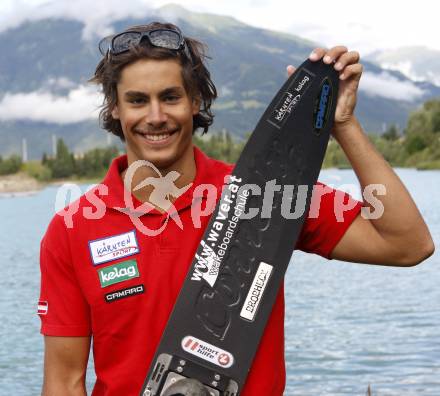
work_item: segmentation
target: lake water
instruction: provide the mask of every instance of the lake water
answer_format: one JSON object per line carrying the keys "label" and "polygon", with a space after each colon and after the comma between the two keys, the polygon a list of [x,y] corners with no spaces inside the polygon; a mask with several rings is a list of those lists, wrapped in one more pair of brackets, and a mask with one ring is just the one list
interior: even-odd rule
{"label": "lake water", "polygon": [[[304,396],[331,395],[365,395],[369,383],[375,396],[440,396],[440,252],[419,266],[411,268],[393,268],[329,261],[317,256],[295,252],[286,277],[286,338],[285,342],[287,373],[286,395]],[[31,396],[40,394],[42,379],[43,339],[39,332],[40,321],[35,312],[39,291],[39,242],[54,212],[56,187],[48,187],[34,196],[7,198],[0,198],[0,260],[2,271],[0,279],[0,395]],[[412,194],[430,228],[437,247],[440,240],[440,171],[398,170],[399,174]],[[324,170],[319,180],[337,187],[347,183],[355,183],[355,177],[351,170]],[[90,368],[88,376],[89,390],[93,381],[93,372]]]}

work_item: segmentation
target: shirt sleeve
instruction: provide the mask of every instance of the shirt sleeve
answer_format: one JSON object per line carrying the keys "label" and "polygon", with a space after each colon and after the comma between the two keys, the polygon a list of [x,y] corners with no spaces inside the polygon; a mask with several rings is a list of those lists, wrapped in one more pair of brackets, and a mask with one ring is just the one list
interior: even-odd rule
{"label": "shirt sleeve", "polygon": [[41,242],[40,257],[41,280],[40,297],[38,312],[41,320],[41,333],[50,336],[91,336],[90,313],[89,306],[80,288],[71,258],[67,232],[62,221],[55,216],[51,222],[45,235]]}
{"label": "shirt sleeve", "polygon": [[331,253],[335,247],[359,213],[362,207],[362,202],[356,200],[343,191],[334,189],[322,183],[318,182],[315,186],[313,191],[311,203],[308,214],[296,245],[296,249],[320,255],[328,259]]}

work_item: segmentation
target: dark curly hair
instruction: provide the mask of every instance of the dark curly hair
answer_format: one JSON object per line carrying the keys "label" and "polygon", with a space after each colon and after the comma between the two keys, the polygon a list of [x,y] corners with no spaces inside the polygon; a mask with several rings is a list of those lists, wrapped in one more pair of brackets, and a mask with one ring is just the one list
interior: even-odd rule
{"label": "dark curly hair", "polygon": [[[178,51],[144,44],[130,47],[129,51],[116,55],[107,54],[98,64],[93,77],[87,81],[101,85],[104,96],[104,101],[99,116],[100,124],[102,128],[114,134],[124,141],[124,137],[120,121],[113,118],[111,112],[117,104],[117,85],[124,67],[141,59],[154,59],[158,60],[177,59],[182,67],[182,77],[184,86],[188,94],[193,98],[199,98],[201,103],[199,113],[193,117],[193,134],[199,128],[203,129],[202,134],[206,133],[213,122],[214,115],[211,111],[212,102],[217,98],[217,91],[204,61],[207,57],[206,52],[206,45],[194,39],[184,36],[185,41],[191,60],[182,49]],[[163,28],[176,29],[177,27],[170,23],[153,22],[147,25],[131,26],[124,31],[146,31]]]}

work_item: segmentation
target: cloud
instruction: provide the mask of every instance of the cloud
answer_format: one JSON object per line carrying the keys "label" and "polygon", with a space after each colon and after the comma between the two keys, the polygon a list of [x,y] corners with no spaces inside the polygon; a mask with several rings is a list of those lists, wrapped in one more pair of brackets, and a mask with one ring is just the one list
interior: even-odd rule
{"label": "cloud", "polygon": [[433,48],[440,48],[436,30],[438,14],[435,1],[429,0],[418,0],[416,8],[412,2],[399,2],[399,18],[391,18],[397,9],[394,3],[381,0],[369,0],[370,7],[363,7],[361,14],[355,7],[342,6],[344,18],[341,18],[341,7],[335,7],[333,2],[325,0],[315,0],[313,8],[319,11],[309,18],[304,18],[304,13],[298,12],[297,2],[286,2],[282,0],[244,0],[239,2],[235,0],[212,1],[198,0],[186,0],[178,2],[173,0],[94,0],[0,0],[0,31],[17,26],[27,20],[38,20],[51,17],[73,19],[85,23],[83,34],[84,40],[96,35],[100,37],[113,33],[110,26],[112,22],[126,18],[144,18],[152,8],[156,8],[169,3],[177,3],[193,11],[229,15],[251,25],[289,32],[327,46],[332,46],[341,43],[359,51],[364,55],[381,48],[423,44]]}
{"label": "cloud", "polygon": [[361,79],[359,90],[370,96],[380,96],[389,99],[407,101],[414,101],[420,99],[426,92],[410,81],[401,81],[387,72],[383,72],[379,74],[375,74],[370,72],[364,72]]}
{"label": "cloud", "polygon": [[16,0],[3,10],[0,19],[0,32],[17,26],[26,21],[35,21],[50,18],[61,18],[79,21],[85,24],[82,34],[84,40],[88,40],[96,37],[102,37],[114,33],[110,25],[114,21],[126,18],[134,18],[145,17],[152,8],[147,5],[145,0],[125,0],[122,7],[120,0],[108,0],[104,1],[100,0],[93,1],[87,0],[77,0],[73,1],[65,0],[53,0],[38,4],[31,4],[25,0]]}
{"label": "cloud", "polygon": [[55,92],[67,90],[67,91],[76,87],[77,83],[65,77],[50,77],[43,83],[41,88],[44,89],[51,90],[49,91]]}
{"label": "cloud", "polygon": [[39,122],[66,124],[75,123],[90,120],[97,120],[99,112],[99,107],[102,103],[102,95],[98,92],[96,87],[89,87],[82,85],[69,91],[67,96],[58,96],[48,91],[38,91],[27,93],[16,93],[14,94],[6,93],[0,103],[0,120],[4,121],[23,120],[29,120]]}
{"label": "cloud", "polygon": [[[0,121],[28,120],[49,123],[68,124],[98,119],[99,109],[103,101],[103,97],[96,87],[82,85],[72,88],[73,82],[63,77],[56,79],[50,79],[41,90],[28,93],[6,93],[0,102]],[[410,81],[402,81],[386,72],[379,74],[374,74],[370,72],[365,72],[362,77],[359,90],[370,96],[379,96],[394,100],[413,101],[418,99],[426,93]],[[57,95],[48,89],[61,88],[67,90],[67,95]],[[223,87],[221,96],[228,96],[228,87]]]}

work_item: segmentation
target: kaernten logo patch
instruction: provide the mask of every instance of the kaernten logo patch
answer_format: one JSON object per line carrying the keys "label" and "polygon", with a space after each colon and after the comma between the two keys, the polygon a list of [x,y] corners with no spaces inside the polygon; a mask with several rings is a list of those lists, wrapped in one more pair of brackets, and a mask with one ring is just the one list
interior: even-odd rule
{"label": "kaernten logo patch", "polygon": [[135,231],[135,230],[126,233],[105,238],[89,241],[89,247],[93,264],[93,265],[97,265],[101,264],[139,253],[139,249]]}

